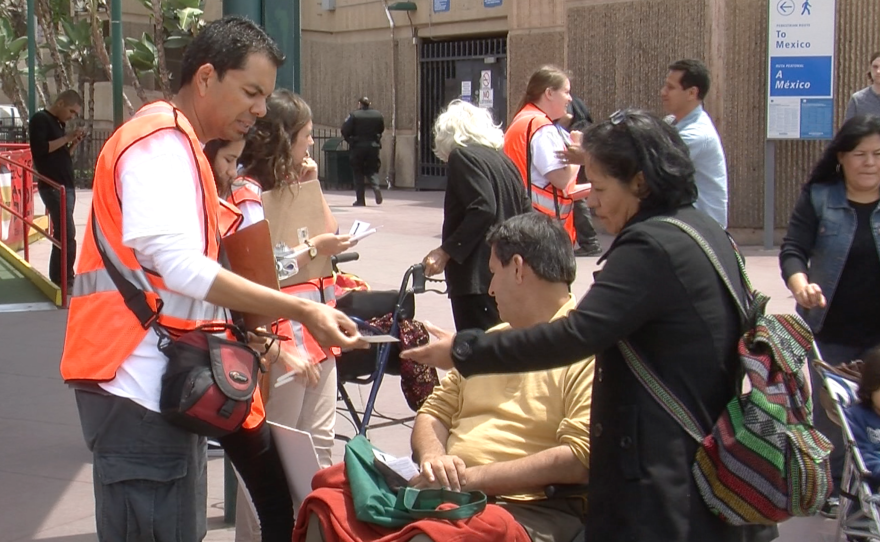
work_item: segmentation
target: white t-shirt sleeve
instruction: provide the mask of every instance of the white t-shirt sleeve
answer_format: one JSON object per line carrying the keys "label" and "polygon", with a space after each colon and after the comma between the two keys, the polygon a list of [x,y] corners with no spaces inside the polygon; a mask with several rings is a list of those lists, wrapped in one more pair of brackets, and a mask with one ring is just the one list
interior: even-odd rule
{"label": "white t-shirt sleeve", "polygon": [[133,249],[141,265],[160,273],[170,289],[196,299],[203,300],[220,270],[220,265],[204,255],[205,231],[201,185],[186,136],[174,130],[165,130],[133,145],[119,161],[118,176],[122,200],[123,244]]}
{"label": "white t-shirt sleeve", "polygon": [[263,206],[259,203],[252,201],[244,201],[237,207],[243,216],[243,221],[240,228],[244,228],[262,220],[265,218]]}
{"label": "white t-shirt sleeve", "polygon": [[546,174],[559,169],[565,168],[566,164],[556,156],[556,152],[565,149],[570,140],[567,135],[562,133],[555,125],[549,124],[540,128],[532,137],[530,145],[532,154],[532,183],[540,187],[546,187],[549,183],[546,179]]}

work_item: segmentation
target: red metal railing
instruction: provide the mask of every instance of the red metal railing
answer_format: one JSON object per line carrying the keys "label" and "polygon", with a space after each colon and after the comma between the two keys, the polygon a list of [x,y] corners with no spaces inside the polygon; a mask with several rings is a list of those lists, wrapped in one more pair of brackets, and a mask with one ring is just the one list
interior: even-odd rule
{"label": "red metal railing", "polygon": [[38,226],[26,216],[24,208],[16,209],[5,204],[0,199],[0,209],[7,211],[23,223],[23,233],[22,237],[24,261],[30,262],[29,229],[33,228],[60,250],[61,263],[61,308],[67,308],[68,302],[68,271],[67,262],[69,255],[67,249],[67,208],[66,187],[41,175],[29,166],[12,159],[12,157],[25,151],[29,152],[29,146],[25,144],[2,144],[0,148],[0,164],[6,165],[7,169],[17,168],[21,171],[23,196],[18,201],[22,208],[24,202],[33,201],[34,186],[37,180],[45,183],[60,191],[60,230],[59,240],[54,239],[50,233]]}

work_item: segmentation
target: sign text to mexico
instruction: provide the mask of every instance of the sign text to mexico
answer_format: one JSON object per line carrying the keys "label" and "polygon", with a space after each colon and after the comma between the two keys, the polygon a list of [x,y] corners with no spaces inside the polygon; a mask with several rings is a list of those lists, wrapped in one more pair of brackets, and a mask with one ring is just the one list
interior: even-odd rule
{"label": "sign text to mexico", "polygon": [[831,139],[833,129],[833,79],[835,40],[835,0],[769,0],[769,22],[767,124],[767,139]]}

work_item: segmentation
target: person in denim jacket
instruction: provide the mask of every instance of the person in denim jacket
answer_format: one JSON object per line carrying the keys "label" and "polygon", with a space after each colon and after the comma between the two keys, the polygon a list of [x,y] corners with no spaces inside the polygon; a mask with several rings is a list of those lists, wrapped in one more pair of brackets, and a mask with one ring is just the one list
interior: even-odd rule
{"label": "person in denim jacket", "polygon": [[[855,116],[843,125],[816,165],[795,206],[779,256],[782,275],[797,304],[797,311],[811,327],[824,360],[834,365],[856,359],[869,348],[880,343],[880,279],[880,138],[880,116]],[[835,444],[832,465],[836,493],[843,466],[843,445],[840,431],[821,408],[814,412],[816,426]],[[835,514],[833,499],[824,511],[829,515]],[[817,398],[818,386],[814,386],[814,405]]]}

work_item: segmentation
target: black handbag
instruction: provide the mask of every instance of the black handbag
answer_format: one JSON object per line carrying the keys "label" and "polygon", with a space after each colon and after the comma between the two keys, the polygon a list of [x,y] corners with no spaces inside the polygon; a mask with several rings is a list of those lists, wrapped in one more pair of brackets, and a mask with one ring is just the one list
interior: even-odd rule
{"label": "black handbag", "polygon": [[[159,349],[169,360],[163,376],[160,399],[160,413],[169,423],[194,433],[209,437],[220,437],[237,431],[248,417],[257,385],[261,357],[245,343],[245,334],[236,326],[229,324],[202,327],[185,333],[176,338],[156,322],[162,307],[161,299],[155,311],[150,307],[144,292],[125,278],[109,259],[96,231],[96,219],[93,211],[91,223],[94,237],[105,268],[122,296],[126,305],[134,314],[144,329],[153,329],[159,337]],[[237,340],[229,340],[217,334],[230,331]]]}

